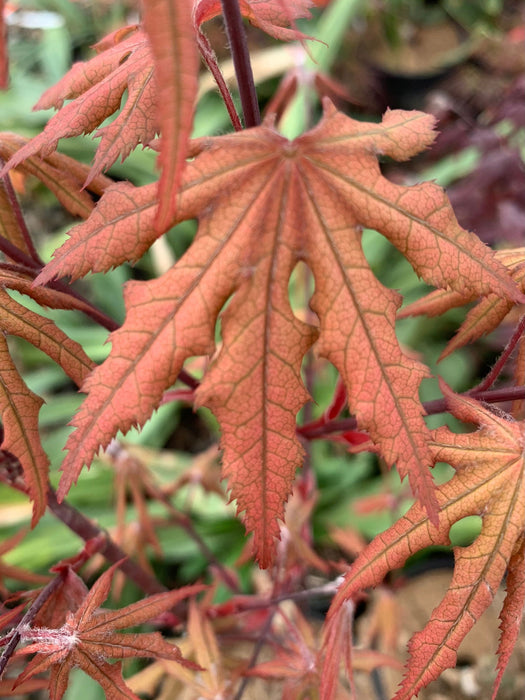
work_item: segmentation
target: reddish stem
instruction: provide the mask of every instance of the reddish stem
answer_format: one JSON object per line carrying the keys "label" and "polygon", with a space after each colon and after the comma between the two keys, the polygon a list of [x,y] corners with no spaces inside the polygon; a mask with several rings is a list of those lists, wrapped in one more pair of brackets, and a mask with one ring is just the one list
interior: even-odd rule
{"label": "reddish stem", "polygon": [[[318,421],[314,421],[310,424],[300,426],[296,429],[300,436],[306,439],[319,439],[324,438],[334,433],[344,432],[358,429],[356,418],[349,418],[347,419],[329,421],[323,425],[319,425]],[[525,386],[518,386],[493,390],[481,391],[477,388],[471,393],[467,392],[461,395],[488,403],[500,403],[525,398]],[[448,410],[446,399],[442,398],[422,403],[427,415],[432,415],[442,413]]]}
{"label": "reddish stem", "polygon": [[[117,331],[121,327],[116,321],[103,312],[61,280],[49,282],[47,286],[70,296],[73,304],[79,310],[102,327],[111,332]],[[36,276],[42,266],[0,234],[0,250],[16,263],[0,263],[0,269],[6,269],[26,275]],[[177,379],[193,390],[199,386],[199,381],[182,368]]]}
{"label": "reddish stem", "polygon": [[199,30],[197,37],[197,41],[199,49],[204,60],[215,80],[233,126],[236,131],[242,130],[242,125],[234,105],[232,97],[225,80],[220,70],[213,50],[206,36]]}
{"label": "reddish stem", "polygon": [[[24,217],[10,178],[7,172],[2,178],[2,183],[11,207],[16,219],[18,226],[31,257],[39,266],[43,266],[43,264],[34,245],[26,225]],[[6,162],[0,157],[0,171],[5,166]]]}
{"label": "reddish stem", "polygon": [[513,334],[507,344],[502,353],[489,373],[482,382],[468,392],[466,393],[469,395],[473,395],[479,392],[487,390],[492,386],[498,377],[506,363],[525,331],[525,315],[520,320]]}
{"label": "reddish stem", "polygon": [[63,575],[61,574],[52,579],[41,591],[12,633],[10,638],[0,658],[0,678],[1,678],[9,660],[13,654],[21,639],[21,631],[30,626],[38,613],[43,606],[55,591],[63,583]]}
{"label": "reddish stem", "polygon": [[245,126],[249,128],[261,124],[261,119],[247,42],[238,0],[221,0],[224,22],[234,65],[243,111]]}

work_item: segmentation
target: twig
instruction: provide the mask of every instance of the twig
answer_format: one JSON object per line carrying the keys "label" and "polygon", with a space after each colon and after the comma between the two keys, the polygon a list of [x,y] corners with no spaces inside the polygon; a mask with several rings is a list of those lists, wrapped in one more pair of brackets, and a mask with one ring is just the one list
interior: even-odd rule
{"label": "twig", "polygon": [[161,499],[164,505],[168,508],[171,518],[175,524],[185,531],[188,535],[197,545],[203,555],[211,565],[215,567],[219,576],[227,587],[231,590],[238,593],[240,591],[238,583],[235,579],[218,559],[199,534],[195,529],[189,517],[177,511],[172,505],[166,497]]}
{"label": "twig", "polygon": [[[254,647],[253,652],[248,665],[248,668],[252,668],[256,665],[257,661],[272,625],[273,619],[277,611],[277,608],[273,608],[270,612],[266,621],[262,629]],[[242,700],[242,697],[251,679],[249,676],[245,676],[241,682],[238,690],[233,700]]]}
{"label": "twig", "polygon": [[22,635],[21,630],[31,625],[36,616],[42,607],[55,591],[63,582],[63,575],[62,573],[50,581],[41,591],[11,634],[11,637],[4,650],[0,658],[0,678],[1,678],[9,660],[13,654],[20,641]]}
{"label": "twig", "polygon": [[295,591],[291,591],[264,599],[258,598],[253,599],[247,598],[237,602],[235,609],[235,613],[264,609],[275,606],[286,601],[301,602],[308,601],[313,598],[326,597],[332,597],[337,591],[343,580],[343,576],[338,576],[337,578],[321,586]]}
{"label": "twig", "polygon": [[[81,303],[77,307],[80,311],[100,325],[111,332],[118,328],[119,324],[70,287],[70,286],[59,280],[48,283],[48,287],[69,295],[73,301],[73,306],[75,300]],[[44,266],[44,262],[38,262],[26,253],[25,253],[3,236],[0,235],[0,251],[24,268],[25,274],[29,273],[36,276]]]}

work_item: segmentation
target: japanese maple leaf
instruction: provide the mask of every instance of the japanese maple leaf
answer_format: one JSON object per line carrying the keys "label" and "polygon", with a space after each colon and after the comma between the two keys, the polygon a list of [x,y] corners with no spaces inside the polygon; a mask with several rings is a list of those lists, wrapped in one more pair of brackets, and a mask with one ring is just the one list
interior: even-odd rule
{"label": "japanese maple leaf", "polygon": [[[286,500],[304,452],[296,436],[296,414],[308,397],[300,378],[302,357],[320,333],[319,353],[335,365],[344,382],[350,408],[390,466],[395,462],[436,523],[438,508],[429,470],[432,459],[418,389],[428,370],[401,350],[395,334],[395,317],[402,298],[381,285],[370,270],[361,247],[361,226],[377,229],[391,240],[429,283],[476,295],[492,293],[518,300],[523,297],[493,253],[473,235],[460,228],[442,190],[432,183],[406,187],[391,183],[381,175],[376,153],[404,160],[428,145],[433,139],[432,117],[418,112],[389,111],[379,125],[355,121],[336,111],[326,100],[324,118],[316,128],[291,142],[277,133],[269,121],[261,127],[200,142],[201,151],[186,167],[179,199],[178,218],[199,218],[200,228],[194,243],[172,269],[154,281],[128,283],[125,289],[126,321],[110,338],[113,345],[109,359],[92,373],[82,388],[90,394],[72,423],[78,428],[69,437],[58,497],[63,498],[85,463],[89,464],[100,446],[107,446],[117,431],[143,424],[162,400],[163,392],[174,383],[187,357],[214,354],[215,326],[222,307],[233,296],[221,317],[223,343],[196,393],[196,403],[210,407],[222,424],[223,470],[249,531],[253,531],[258,560],[265,566],[271,562]],[[109,189],[88,221],[78,227],[37,280],[42,283],[61,273],[77,277],[91,270],[107,270],[128,254],[134,258],[158,236],[153,224],[156,201],[153,187],[135,188],[128,184]],[[319,330],[296,319],[290,307],[287,283],[297,262],[305,261],[314,274],[316,289],[311,304],[320,321]]]}
{"label": "japanese maple leaf", "polygon": [[[293,24],[296,19],[310,17],[309,9],[313,3],[309,0],[240,0],[239,4],[242,14],[254,25],[258,27],[276,39],[285,40],[293,40],[303,36],[295,28],[289,29],[288,25]],[[196,0],[194,10],[194,15],[197,26],[222,13],[221,0]]]}
{"label": "japanese maple leaf", "polygon": [[161,556],[161,548],[155,532],[153,521],[147,506],[147,498],[158,496],[161,491],[154,482],[151,472],[146,465],[120,445],[115,440],[107,450],[106,454],[115,472],[114,483],[116,502],[116,540],[119,544],[123,542],[130,524],[126,522],[126,507],[129,498],[132,502],[137,513],[137,521],[132,524],[134,531],[141,541],[142,548],[148,543],[153,547],[157,554]]}
{"label": "japanese maple leaf", "polygon": [[[20,148],[9,160],[6,169],[17,166],[29,157],[39,154],[47,156],[55,150],[59,140],[93,132],[109,117],[120,110],[117,117],[109,124],[99,129],[95,135],[100,139],[92,166],[84,184],[89,184],[119,158],[123,161],[138,144],[147,145],[160,130],[162,137],[160,161],[162,172],[160,183],[160,204],[156,226],[159,231],[165,230],[172,221],[176,208],[176,191],[179,185],[193,120],[194,103],[197,93],[198,64],[196,33],[203,22],[219,14],[222,8],[219,1],[200,0],[193,8],[192,0],[147,0],[144,4],[144,30],[137,24],[113,32],[93,47],[99,53],[89,61],[76,63],[60,81],[45,92],[35,106],[34,110],[54,108],[59,110],[42,132]],[[241,10],[254,24],[278,39],[296,39],[299,32],[285,27],[297,18],[309,16],[308,7],[312,4],[306,0],[243,0]],[[122,97],[127,90],[126,104],[120,109]]]}
{"label": "japanese maple leaf", "polygon": [[0,332],[0,413],[4,430],[3,439],[0,448],[16,456],[23,467],[25,487],[33,504],[32,525],[36,524],[45,511],[47,503],[47,481],[49,461],[41,444],[38,426],[38,414],[43,400],[28,389],[12,360],[5,337]]}
{"label": "japanese maple leaf", "polygon": [[[16,167],[27,158],[36,154],[47,156],[55,150],[59,140],[92,132],[107,118],[120,109],[122,96],[127,89],[127,101],[115,120],[97,132],[97,136],[101,137],[91,170],[86,179],[87,185],[100,173],[109,167],[120,157],[124,159],[139,143],[146,144],[154,137],[158,129],[157,104],[157,90],[154,68],[154,61],[150,45],[144,32],[137,26],[131,26],[114,33],[100,44],[100,53],[89,61],[76,63],[58,83],[45,92],[35,106],[37,110],[55,107],[60,110],[50,120],[44,130],[16,152],[8,162],[7,167]],[[64,106],[64,100],[73,100]]]}
{"label": "japanese maple leaf", "polygon": [[319,649],[319,630],[299,613],[298,609],[292,608],[289,615],[281,610],[280,631],[274,633],[281,644],[274,642],[275,654],[273,659],[260,663],[247,671],[246,675],[270,679],[280,679],[284,680],[282,697],[288,700],[300,700],[319,690],[322,670],[329,665],[333,670],[334,684],[330,691],[339,700],[355,698],[355,693],[346,691],[339,681],[341,676],[340,671],[343,664],[349,669],[371,672],[375,668],[389,666],[398,667],[399,663],[390,655],[369,649],[352,649],[352,639],[353,607],[350,603],[344,623],[336,631],[336,637],[327,639],[324,649]]}
{"label": "japanese maple leaf", "polygon": [[159,206],[155,225],[160,232],[166,230],[172,222],[176,211],[178,191],[186,157],[188,143],[193,125],[193,112],[197,94],[199,61],[195,37],[192,31],[192,18],[193,0],[144,0],[144,25],[149,37],[155,61],[155,72],[158,93],[157,97],[158,115],[162,137],[159,163],[162,173],[159,183]]}
{"label": "japanese maple leaf", "polygon": [[232,664],[227,663],[224,652],[215,633],[212,623],[208,618],[205,611],[193,601],[189,601],[189,609],[187,635],[184,647],[185,654],[193,657],[201,670],[197,674],[188,667],[183,667],[179,664],[170,663],[165,666],[167,672],[181,683],[181,689],[192,689],[195,693],[194,697],[210,700],[223,697],[234,697],[234,687],[241,673],[241,668],[232,669],[228,668],[229,673],[225,673],[225,669]]}
{"label": "japanese maple leaf", "polygon": [[498,671],[493,694],[495,698],[505,668],[517,639],[525,598],[524,536],[525,524],[525,482],[524,425],[493,413],[474,400],[454,395],[442,384],[451,412],[462,421],[479,425],[476,433],[454,434],[446,426],[434,432],[431,447],[434,460],[448,462],[457,471],[450,481],[435,489],[441,510],[439,528],[432,525],[420,504],[416,504],[394,525],[376,538],[360,555],[352,566],[334,600],[329,613],[329,625],[337,624],[337,616],[345,602],[362,589],[379,584],[387,572],[402,566],[409,556],[430,545],[450,545],[449,532],[452,525],[466,516],[477,515],[482,517],[482,532],[469,547],[454,547],[455,568],[449,589],[424,629],[414,635],[409,644],[410,657],[405,677],[394,700],[408,700],[441,674],[444,669],[455,665],[458,646],[493,599],[506,572],[507,593],[501,614],[501,638],[498,651],[499,656]]}
{"label": "japanese maple leaf", "polygon": [[[94,365],[84,352],[79,344],[69,338],[50,320],[26,308],[10,297],[8,293],[0,287],[0,413],[5,433],[0,447],[16,456],[22,465],[27,492],[33,503],[32,525],[34,526],[45,510],[47,501],[47,480],[49,460],[42,447],[38,424],[38,414],[43,401],[27,387],[11,358],[8,346],[3,334],[11,334],[25,339],[44,352],[59,364],[73,381],[80,387]],[[44,294],[44,300],[54,301],[53,289],[50,294]],[[0,281],[3,276],[0,270]]]}
{"label": "japanese maple leaf", "polygon": [[[475,341],[483,335],[490,333],[498,327],[515,304],[512,300],[502,298],[491,294],[481,300],[467,315],[456,335],[447,345],[441,354],[439,360],[443,359],[457,349]],[[407,306],[399,312],[398,318],[404,318],[424,314],[431,317],[442,314],[450,309],[468,304],[476,299],[476,295],[466,295],[456,291],[444,290],[436,290],[421,299]],[[495,256],[501,263],[507,267],[512,277],[525,293],[525,248],[518,248],[496,251]]]}
{"label": "japanese maple leaf", "polygon": [[111,567],[96,581],[86,598],[75,613],[68,613],[65,624],[58,629],[44,628],[32,628],[24,632],[23,639],[31,643],[16,654],[36,654],[18,679],[17,684],[50,669],[50,683],[49,688],[51,700],[61,700],[67,688],[69,673],[74,667],[79,667],[102,686],[109,700],[139,700],[137,696],[127,687],[122,677],[120,662],[110,663],[104,659],[120,659],[133,657],[160,658],[174,660],[183,665],[196,668],[195,664],[184,659],[177,646],[165,640],[158,632],[148,633],[123,633],[116,630],[142,624],[168,610],[180,601],[203,590],[204,586],[196,585],[148,597],[119,610],[98,610],[108,595],[117,564]]}
{"label": "japanese maple leaf", "polygon": [[[63,154],[55,152],[49,152],[43,157],[34,155],[26,158],[17,166],[22,174],[35,176],[53,193],[61,204],[72,214],[86,219],[96,205],[88,192],[83,188],[89,173],[89,167]],[[10,204],[4,198],[3,188],[0,192],[0,232],[9,240],[26,253],[26,243],[20,233],[16,231],[16,218]],[[7,161],[24,148],[31,148],[32,140],[10,132],[0,132],[0,158]],[[109,179],[101,174],[91,178],[88,189],[99,197],[111,183]],[[15,222],[6,229],[6,224],[11,218]],[[14,238],[8,234],[10,229],[16,232]]]}

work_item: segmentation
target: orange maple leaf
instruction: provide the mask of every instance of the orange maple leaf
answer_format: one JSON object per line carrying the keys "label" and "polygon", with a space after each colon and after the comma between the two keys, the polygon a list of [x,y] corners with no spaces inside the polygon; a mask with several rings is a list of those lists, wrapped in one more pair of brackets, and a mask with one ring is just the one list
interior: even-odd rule
{"label": "orange maple leaf", "polygon": [[[2,173],[36,154],[47,156],[55,150],[59,140],[93,132],[107,118],[119,111],[123,95],[127,91],[126,103],[114,120],[94,133],[100,139],[93,163],[85,182],[86,187],[120,157],[122,162],[138,144],[147,145],[160,130],[162,134],[160,161],[162,172],[160,183],[160,204],[156,225],[157,231],[163,231],[171,224],[176,208],[176,192],[179,185],[192,126],[194,103],[197,92],[198,61],[196,36],[191,30],[192,24],[197,34],[201,24],[222,12],[219,0],[202,0],[193,7],[191,0],[149,1],[145,3],[144,30],[138,25],[131,25],[112,32],[92,47],[99,53],[89,61],[76,63],[60,81],[45,92],[35,106],[34,110],[54,108],[59,110],[41,133],[23,145],[10,158]],[[312,4],[306,0],[242,0],[241,11],[248,19],[272,36],[282,39],[296,39],[302,35],[295,29],[285,28],[297,18],[310,16],[307,8]]]}
{"label": "orange maple leaf", "polygon": [[[469,312],[454,338],[449,342],[441,354],[439,360],[443,359],[457,349],[475,341],[482,336],[495,330],[514,306],[514,301],[491,294],[484,298]],[[399,312],[398,318],[405,318],[422,314],[432,317],[442,314],[451,309],[468,304],[476,299],[476,295],[466,295],[459,292],[447,290],[436,290],[421,299],[408,305]],[[511,276],[525,293],[525,248],[518,248],[496,251],[495,256],[501,263],[507,267]]]}
{"label": "orange maple leaf", "polygon": [[[44,352],[59,365],[79,388],[95,366],[94,362],[87,356],[80,344],[67,336],[52,320],[32,311],[16,301],[4,290],[0,287],[0,328],[4,333],[17,336],[26,340],[36,347]],[[44,300],[61,302],[63,295],[57,294],[49,294],[49,300],[44,295]]]}
{"label": "orange maple leaf", "polygon": [[[230,296],[234,295],[222,317],[223,345],[196,393],[196,403],[211,407],[222,425],[225,472],[249,531],[253,531],[258,560],[265,566],[271,562],[285,504],[303,451],[296,436],[296,414],[308,397],[300,378],[301,360],[320,332],[319,352],[336,366],[347,388],[349,407],[390,465],[396,463],[436,523],[438,508],[428,467],[432,461],[418,388],[428,369],[402,351],[395,335],[395,317],[402,298],[381,285],[370,270],[361,247],[361,226],[375,228],[388,237],[429,283],[478,294],[492,293],[520,300],[520,292],[488,248],[473,235],[460,228],[441,188],[429,183],[408,187],[393,184],[380,175],[377,152],[405,160],[433,141],[432,117],[418,112],[388,111],[380,125],[355,121],[336,111],[326,100],[324,118],[316,128],[291,142],[275,132],[270,123],[248,131],[200,141],[201,152],[187,165],[180,194],[178,218],[198,218],[201,226],[193,245],[174,267],[155,281],[127,283],[124,294],[128,314],[124,326],[111,336],[113,347],[109,359],[88,378],[82,389],[90,393],[74,420],[58,496],[63,498],[83,467],[117,432],[145,422],[177,377],[187,357],[214,354],[216,318]],[[125,185],[109,189],[88,221],[78,227],[36,281],[42,283],[61,273],[77,277],[91,270],[106,270],[122,258],[123,249],[134,258],[158,236],[154,227],[155,189]],[[311,303],[320,320],[320,331],[296,319],[289,305],[288,284],[293,267],[302,259],[311,268],[317,287]]]}
{"label": "orange maple leaf", "polygon": [[[27,492],[33,503],[32,525],[34,526],[45,510],[47,502],[47,480],[49,461],[42,447],[38,425],[38,416],[43,400],[28,389],[11,358],[8,346],[3,334],[15,335],[26,340],[44,352],[62,367],[69,377],[80,387],[94,366],[80,345],[71,339],[50,320],[28,309],[14,299],[0,286],[0,413],[4,427],[4,437],[0,448],[7,450],[17,457],[22,465]],[[45,302],[68,303],[61,298],[67,296],[51,290],[40,298]],[[9,270],[0,271],[0,282],[10,282]],[[21,278],[18,285],[21,291],[27,291],[28,281]]]}
{"label": "orange maple leaf", "polygon": [[449,463],[456,469],[456,474],[445,484],[435,489],[441,511],[439,528],[432,525],[420,504],[416,504],[394,525],[376,538],[360,555],[349,571],[332,604],[329,614],[329,625],[336,624],[336,617],[344,603],[362,589],[380,583],[387,572],[402,566],[412,554],[430,545],[450,545],[449,532],[452,525],[466,516],[479,515],[483,522],[480,535],[469,547],[454,547],[455,569],[449,589],[424,629],[414,635],[409,644],[410,657],[405,677],[394,700],[408,700],[441,674],[444,669],[455,665],[457,652],[461,641],[493,600],[507,569],[507,594],[501,614],[501,639],[499,649],[498,675],[493,694],[495,698],[504,670],[517,639],[525,598],[524,541],[525,519],[525,497],[524,425],[493,413],[474,400],[455,395],[442,383],[452,413],[462,421],[480,425],[476,433],[454,434],[446,426],[434,431],[431,448],[435,462],[442,461]]}
{"label": "orange maple leaf", "polygon": [[198,585],[185,587],[178,590],[150,596],[119,610],[98,610],[108,595],[117,564],[109,568],[95,583],[83,602],[75,613],[68,613],[66,621],[59,629],[42,628],[34,627],[23,632],[22,639],[31,643],[15,655],[36,653],[16,682],[17,685],[40,673],[51,669],[49,689],[51,700],[60,700],[67,689],[69,674],[73,668],[79,667],[101,685],[109,700],[139,700],[137,696],[127,687],[122,677],[120,662],[110,664],[104,659],[120,659],[132,657],[161,658],[172,660],[191,668],[197,668],[195,664],[183,658],[177,646],[165,640],[158,632],[137,634],[123,633],[116,630],[142,624],[168,610],[182,600],[203,590],[206,586]]}
{"label": "orange maple leaf", "polygon": [[[253,25],[258,27],[274,38],[282,40],[296,40],[304,36],[294,28],[290,29],[286,25],[292,25],[296,19],[310,17],[311,0],[240,0],[239,4],[241,12]],[[197,0],[194,9],[194,14],[197,26],[221,14],[222,10],[220,0]]]}
{"label": "orange maple leaf", "polygon": [[192,600],[189,604],[187,635],[184,646],[184,651],[187,656],[191,656],[202,670],[197,674],[188,667],[184,668],[179,664],[170,663],[165,665],[165,670],[180,682],[182,688],[187,689],[191,688],[195,692],[195,696],[207,700],[223,697],[233,697],[235,684],[241,673],[241,668],[229,669],[230,673],[224,673],[227,666],[223,650],[216,635],[212,623],[206,614],[206,610],[199,606]]}
{"label": "orange maple leaf", "polygon": [[[45,92],[35,106],[35,110],[56,107],[60,110],[48,123],[43,131],[18,150],[9,160],[5,169],[17,166],[27,158],[39,153],[46,157],[55,150],[59,140],[92,132],[107,118],[119,110],[123,94],[127,90],[126,104],[112,123],[100,129],[96,135],[101,137],[92,167],[86,179],[86,185],[92,182],[96,176],[109,167],[120,157],[124,160],[139,143],[146,144],[154,137],[158,129],[157,115],[157,88],[155,83],[154,62],[150,45],[143,31],[136,25],[113,33],[93,48],[99,47],[101,52],[89,61],[76,63],[60,81]],[[64,106],[64,100],[73,100]]]}
{"label": "orange maple leaf", "polygon": [[0,332],[0,412],[4,429],[4,435],[0,448],[9,452],[17,457],[23,469],[25,486],[33,504],[32,525],[36,524],[45,511],[47,503],[47,481],[49,462],[41,444],[38,426],[38,413],[44,401],[28,389],[12,360],[5,337]]}
{"label": "orange maple leaf", "polygon": [[144,4],[144,26],[149,36],[155,62],[155,74],[158,94],[156,100],[158,107],[157,114],[162,135],[159,163],[162,173],[159,183],[159,206],[155,225],[160,232],[166,230],[172,222],[177,208],[177,194],[185,162],[188,144],[193,124],[193,112],[197,94],[199,61],[195,36],[191,33],[193,0],[147,0]]}
{"label": "orange maple leaf", "polygon": [[[95,205],[94,201],[84,187],[90,171],[89,166],[63,154],[55,152],[52,149],[41,156],[29,155],[17,166],[20,172],[37,178],[55,195],[58,200],[71,214],[84,218],[89,216]],[[0,132],[0,158],[6,161],[15,157],[24,149],[31,149],[33,141],[12,132]],[[9,234],[9,228],[5,228],[5,220],[9,218],[15,218],[11,205],[0,206],[0,220],[2,224],[2,234],[22,250],[26,252],[26,243],[19,234],[13,239]],[[90,179],[89,190],[100,197],[104,191],[112,182],[109,178],[99,174]],[[3,197],[3,190],[0,190],[0,197]]]}
{"label": "orange maple leaf", "polygon": [[274,659],[260,663],[245,672],[245,675],[271,679],[280,679],[284,680],[282,697],[288,700],[300,700],[301,698],[315,696],[320,687],[320,681],[323,669],[330,667],[334,681],[329,692],[339,700],[352,700],[355,696],[355,688],[351,687],[351,692],[347,691],[342,682],[341,666],[344,665],[350,676],[350,669],[369,672],[376,668],[388,666],[399,667],[399,663],[392,655],[364,648],[352,648],[353,640],[352,624],[354,620],[352,603],[346,605],[347,611],[343,623],[337,628],[332,628],[334,635],[325,636],[323,648],[319,650],[319,630],[305,618],[295,606],[288,608],[286,614],[283,609],[279,609],[279,622],[273,634]]}

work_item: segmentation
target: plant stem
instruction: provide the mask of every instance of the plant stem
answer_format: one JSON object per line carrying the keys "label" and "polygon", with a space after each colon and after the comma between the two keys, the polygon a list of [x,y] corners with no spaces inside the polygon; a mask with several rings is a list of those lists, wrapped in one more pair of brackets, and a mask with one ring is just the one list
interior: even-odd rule
{"label": "plant stem", "polygon": [[[116,330],[119,326],[117,322],[112,319],[86,299],[75,291],[68,285],[59,279],[50,283],[46,286],[68,295],[74,300],[78,302],[77,307],[80,311],[100,325],[110,331]],[[4,237],[0,235],[0,251],[23,267],[21,271],[24,274],[32,274],[35,278],[45,264],[43,262],[39,262],[20,249]]]}
{"label": "plant stem", "polygon": [[55,591],[63,582],[63,575],[58,575],[49,582],[41,591],[29,608],[13,632],[10,639],[5,648],[0,658],[0,679],[21,638],[21,630],[31,625],[34,619],[42,607]]}
{"label": "plant stem", "polygon": [[177,526],[184,530],[187,534],[196,544],[205,558],[207,559],[208,563],[215,567],[218,577],[220,577],[225,585],[232,591],[238,593],[240,592],[239,585],[235,579],[215,555],[195,529],[191,520],[188,516],[177,511],[172,505],[166,497],[161,499],[168,510],[172,520]]}
{"label": "plant stem", "polygon": [[[79,294],[62,280],[50,282],[47,286],[69,296],[72,300],[72,305],[96,323],[110,332],[117,331],[121,327],[117,322],[95,306],[88,300]],[[34,278],[42,267],[9,241],[0,235],[0,250],[17,263],[0,263],[0,270],[4,269]],[[183,368],[178,376],[178,380],[185,384],[193,390],[199,386],[200,382]]]}
{"label": "plant stem", "polygon": [[199,31],[197,37],[198,44],[202,57],[215,80],[220,93],[235,131],[239,131],[243,128],[239,117],[236,111],[230,91],[218,65],[216,57],[208,39],[203,33]]}
{"label": "plant stem", "polygon": [[[27,228],[24,217],[9,175],[7,172],[2,179],[2,183],[12,211],[16,219],[19,230],[26,245],[28,253],[35,262],[41,266],[43,265]],[[0,170],[5,166],[6,162],[0,157]]]}
{"label": "plant stem", "polygon": [[468,392],[467,394],[472,395],[489,389],[497,379],[503,368],[525,331],[525,316],[523,316],[518,323],[514,332],[507,344],[502,353],[489,373],[482,382]]}
{"label": "plant stem", "polygon": [[224,22],[234,65],[242,106],[245,125],[248,128],[259,125],[261,120],[246,37],[238,0],[221,0]]}
{"label": "plant stem", "polygon": [[[273,620],[278,609],[274,607],[270,612],[267,619],[264,624],[263,628],[259,631],[259,635],[255,645],[248,665],[248,669],[253,668],[257,663],[258,658],[261,652],[269,634],[270,633]],[[251,679],[249,676],[245,676],[242,680],[235,696],[233,700],[241,700]]]}
{"label": "plant stem", "polygon": [[[349,418],[347,419],[328,421],[323,425],[319,425],[317,421],[298,427],[297,431],[301,437],[308,439],[320,439],[334,433],[344,432],[358,429],[356,418]],[[460,395],[480,401],[488,403],[500,403],[525,398],[525,386],[517,386],[485,391],[473,390]],[[433,415],[445,412],[448,410],[446,399],[442,398],[422,403],[427,415]]]}

